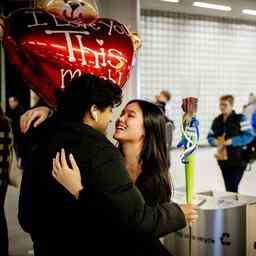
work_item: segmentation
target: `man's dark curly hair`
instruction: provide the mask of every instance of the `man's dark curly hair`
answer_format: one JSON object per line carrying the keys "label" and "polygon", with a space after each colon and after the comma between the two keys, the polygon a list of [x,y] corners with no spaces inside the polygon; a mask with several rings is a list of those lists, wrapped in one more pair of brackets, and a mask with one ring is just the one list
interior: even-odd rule
{"label": "man's dark curly hair", "polygon": [[96,105],[98,109],[102,111],[109,107],[116,107],[121,104],[122,96],[122,92],[121,88],[112,82],[112,81],[97,77],[93,75],[85,74],[73,79],[69,85],[65,88],[64,92],[56,92],[56,94],[58,105],[58,112],[59,116],[62,120],[76,122],[81,122],[85,114],[85,113],[89,111],[92,105]]}

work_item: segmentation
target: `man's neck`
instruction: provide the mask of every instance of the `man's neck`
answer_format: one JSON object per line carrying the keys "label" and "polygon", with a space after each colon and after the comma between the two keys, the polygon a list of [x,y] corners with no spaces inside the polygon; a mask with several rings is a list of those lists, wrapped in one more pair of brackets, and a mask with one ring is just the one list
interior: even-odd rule
{"label": "man's neck", "polygon": [[92,121],[85,118],[83,120],[83,124],[87,125],[95,129]]}
{"label": "man's neck", "polygon": [[231,114],[232,114],[233,110],[231,112],[223,114],[224,121],[226,121]]}
{"label": "man's neck", "polygon": [[91,127],[96,130],[98,130],[95,124],[95,121],[93,119],[89,118],[89,116],[87,113],[84,117],[82,122],[84,122],[82,123]]}
{"label": "man's neck", "polygon": [[96,126],[94,121],[90,119],[84,118],[83,120],[83,124],[87,125],[99,132],[103,135],[106,136],[106,134],[105,134],[96,127],[98,126]]}

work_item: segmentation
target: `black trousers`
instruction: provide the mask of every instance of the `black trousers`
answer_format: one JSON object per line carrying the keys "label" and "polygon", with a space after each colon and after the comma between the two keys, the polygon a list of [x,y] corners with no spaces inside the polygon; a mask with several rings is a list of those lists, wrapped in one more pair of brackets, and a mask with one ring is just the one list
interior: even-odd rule
{"label": "black trousers", "polygon": [[47,243],[47,242],[40,240],[35,240],[34,242],[33,240],[34,254],[36,256],[44,256],[49,255],[49,256],[51,255],[51,251],[48,244]]}
{"label": "black trousers", "polygon": [[228,161],[218,161],[219,166],[222,172],[223,177],[225,185],[227,191],[232,192],[238,192],[238,190],[239,184],[242,178],[247,165],[246,163],[242,162],[236,165],[233,164],[235,163],[231,163]]}
{"label": "black trousers", "polygon": [[8,231],[6,218],[5,213],[4,206],[7,190],[7,186],[8,186],[7,182],[4,181],[3,183],[1,180],[0,189],[0,255],[3,256],[8,256],[8,245],[9,247],[8,238]]}
{"label": "black trousers", "polygon": [[[37,239],[33,240],[34,256],[72,256],[79,255],[79,252],[77,252],[76,247],[76,243],[68,241],[69,240],[64,241],[60,241],[56,239],[51,239],[51,241],[47,241],[47,239]],[[69,246],[73,244],[75,246]],[[82,252],[81,255],[83,255]]]}

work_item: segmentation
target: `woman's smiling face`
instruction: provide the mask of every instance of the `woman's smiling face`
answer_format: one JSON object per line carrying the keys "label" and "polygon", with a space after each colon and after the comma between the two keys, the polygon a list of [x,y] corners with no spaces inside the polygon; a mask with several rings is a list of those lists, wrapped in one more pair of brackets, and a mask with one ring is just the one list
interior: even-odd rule
{"label": "woman's smiling face", "polygon": [[114,135],[114,139],[115,139],[121,143],[124,142],[136,142],[143,141],[145,133],[144,129],[143,114],[141,109],[138,103],[134,102],[134,103],[129,104],[125,107],[120,116],[117,120],[116,123]]}

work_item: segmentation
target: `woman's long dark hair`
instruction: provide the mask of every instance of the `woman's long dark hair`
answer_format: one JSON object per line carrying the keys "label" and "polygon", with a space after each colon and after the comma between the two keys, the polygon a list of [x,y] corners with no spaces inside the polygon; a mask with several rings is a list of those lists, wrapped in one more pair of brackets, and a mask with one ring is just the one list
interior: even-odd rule
{"label": "woman's long dark hair", "polygon": [[143,120],[145,133],[143,146],[142,150],[140,154],[139,161],[142,166],[142,174],[139,176],[142,177],[154,176],[160,178],[166,191],[168,198],[170,199],[172,193],[170,177],[169,176],[169,170],[170,164],[167,147],[166,130],[166,118],[164,114],[158,106],[150,102],[142,100],[132,100],[126,105],[129,105],[133,103],[137,103],[141,109],[143,114]]}

